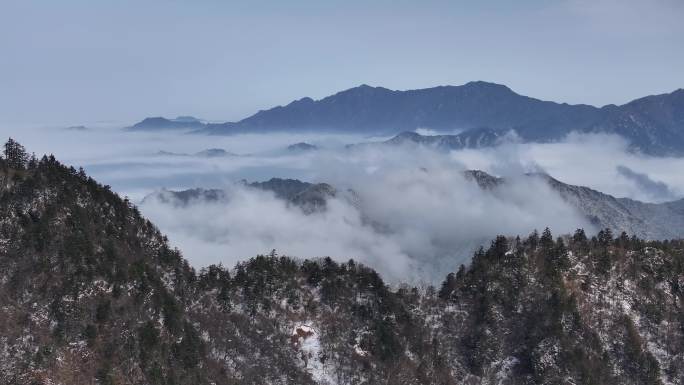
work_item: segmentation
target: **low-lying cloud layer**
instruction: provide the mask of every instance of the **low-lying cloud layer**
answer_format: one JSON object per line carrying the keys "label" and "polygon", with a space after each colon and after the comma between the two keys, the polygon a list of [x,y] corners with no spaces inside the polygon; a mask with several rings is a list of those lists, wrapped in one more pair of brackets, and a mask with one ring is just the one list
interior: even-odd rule
{"label": "low-lying cloud layer", "polygon": [[384,170],[371,173],[374,183],[361,179],[354,189],[358,194],[360,205],[356,206],[343,199],[329,199],[326,210],[307,215],[296,206],[290,206],[270,193],[237,184],[227,188],[225,201],[191,201],[186,205],[167,204],[157,199],[146,199],[140,209],[168,234],[172,241],[184,249],[195,266],[222,262],[229,265],[243,258],[276,249],[281,253],[303,257],[331,256],[342,259],[353,258],[376,268],[386,277],[394,280],[419,279],[429,280],[442,278],[443,272],[453,270],[461,263],[466,263],[474,248],[488,241],[492,234],[519,234],[549,225],[560,232],[569,232],[578,227],[591,226],[556,195],[541,180],[526,178],[506,186],[495,194],[484,193],[475,182],[466,180],[459,169],[435,169],[413,168]]}
{"label": "low-lying cloud layer", "polygon": [[[684,180],[678,170],[684,169],[684,160],[680,158],[654,158],[627,152],[625,143],[619,138],[602,135],[573,135],[560,143],[534,144],[506,143],[494,148],[441,153],[422,148],[361,147],[350,150],[343,145],[374,140],[358,136],[302,134],[243,135],[228,137],[214,137],[173,133],[130,133],[117,130],[92,128],[88,130],[32,130],[17,132],[13,135],[31,151],[53,153],[65,163],[82,166],[97,180],[138,201],[151,192],[162,188],[181,189],[197,187],[227,189],[230,199],[226,202],[193,202],[186,206],[174,206],[150,199],[140,206],[143,214],[150,217],[196,267],[214,263],[230,265],[237,261],[275,248],[278,252],[303,257],[329,256],[344,260],[351,258],[367,263],[391,279],[434,279],[468,261],[473,249],[500,234],[515,235],[550,226],[557,235],[583,226],[591,231],[591,225],[540,182],[532,178],[516,178],[526,172],[543,171],[564,182],[588,186],[613,195],[648,201],[660,201],[683,196]],[[331,199],[326,210],[307,215],[268,192],[248,189],[233,182],[241,179],[264,180],[272,177],[295,178],[313,182],[327,182],[340,189],[350,188],[358,193],[360,203],[356,206],[343,199]],[[515,181],[494,194],[484,192],[474,183],[463,178],[462,170],[480,169]],[[214,157],[159,155],[159,151],[193,154],[209,148],[221,148],[238,156]],[[306,142],[317,145],[320,150],[293,153],[285,150],[288,144]]]}
{"label": "low-lying cloud layer", "polygon": [[649,195],[651,199],[648,200],[659,201],[666,201],[673,200],[675,196],[667,184],[660,181],[655,181],[648,176],[648,174],[636,172],[628,167],[619,164],[616,169],[620,175],[634,182],[637,187],[645,194]]}
{"label": "low-lying cloud layer", "polygon": [[505,143],[498,147],[478,150],[465,150],[451,153],[452,158],[466,164],[470,168],[482,169],[495,174],[509,174],[521,171],[543,171],[566,183],[586,186],[617,197],[624,197],[649,202],[662,201],[654,198],[652,189],[636,181],[632,177],[626,176],[618,170],[619,166],[626,167],[635,172],[646,176],[656,183],[662,183],[668,187],[674,199],[684,197],[684,177],[680,171],[684,168],[684,158],[664,157],[653,157],[627,151],[628,145],[622,138],[613,135],[597,134],[583,135],[571,134],[563,142],[538,144]]}

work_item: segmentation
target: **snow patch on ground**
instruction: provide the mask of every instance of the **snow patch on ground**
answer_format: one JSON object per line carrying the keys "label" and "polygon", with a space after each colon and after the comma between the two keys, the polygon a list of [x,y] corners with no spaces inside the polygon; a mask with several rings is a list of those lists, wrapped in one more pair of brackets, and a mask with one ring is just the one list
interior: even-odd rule
{"label": "snow patch on ground", "polygon": [[491,365],[492,368],[498,368],[496,375],[496,384],[502,384],[506,383],[506,380],[512,377],[513,372],[513,368],[518,364],[519,360],[513,356],[509,356],[499,361],[494,361]]}
{"label": "snow patch on ground", "polygon": [[301,353],[300,358],[308,372],[310,373],[314,381],[322,385],[334,385],[338,383],[334,377],[333,368],[326,364],[326,358],[321,346],[320,335],[314,327],[306,324],[299,324],[294,326],[291,337],[294,347],[298,349]]}

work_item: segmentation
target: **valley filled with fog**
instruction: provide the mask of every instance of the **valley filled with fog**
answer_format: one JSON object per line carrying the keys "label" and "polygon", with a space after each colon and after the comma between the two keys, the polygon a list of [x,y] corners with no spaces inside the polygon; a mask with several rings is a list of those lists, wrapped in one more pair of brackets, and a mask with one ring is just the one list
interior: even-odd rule
{"label": "valley filled with fog", "polygon": [[[36,154],[52,153],[66,164],[84,168],[89,175],[132,201],[159,228],[196,268],[219,262],[227,267],[257,254],[272,252],[305,258],[329,256],[342,262],[352,258],[375,268],[390,280],[435,280],[469,260],[473,251],[497,234],[515,236],[550,227],[556,235],[570,233],[580,227],[594,234],[600,227],[564,199],[542,179],[528,177],[524,174],[546,174],[566,184],[584,186],[616,197],[654,203],[677,200],[684,196],[684,158],[646,156],[630,150],[621,137],[598,134],[571,134],[562,141],[550,143],[521,143],[513,136],[502,139],[498,145],[486,148],[443,151],[426,146],[406,144],[390,145],[382,143],[391,137],[309,133],[273,133],[220,136],[189,134],[177,131],[133,132],[115,126],[94,126],[80,129],[38,128],[9,131],[12,136]],[[253,188],[246,183],[268,181],[271,177],[329,184],[333,190],[324,196],[325,206],[309,211],[267,189]],[[201,194],[181,202],[160,198],[165,191],[180,191],[189,189],[214,189],[226,192],[222,199],[206,199]],[[508,181],[493,193],[464,175],[467,170],[480,170]],[[416,130],[426,136],[430,130]]]}
{"label": "valley filled with fog", "polygon": [[522,385],[539,384],[684,385],[684,58],[684,0],[438,1],[72,1],[0,0],[0,375],[0,385],[186,384],[199,385]]}

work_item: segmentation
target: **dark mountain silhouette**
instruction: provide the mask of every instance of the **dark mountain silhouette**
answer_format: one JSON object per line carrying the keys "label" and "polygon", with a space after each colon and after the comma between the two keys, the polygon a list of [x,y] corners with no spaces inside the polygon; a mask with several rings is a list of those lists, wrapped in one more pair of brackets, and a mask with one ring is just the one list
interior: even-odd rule
{"label": "dark mountain silhouette", "polygon": [[[349,89],[318,100],[303,98],[286,105],[264,110],[240,121],[217,124],[204,124],[197,122],[190,126],[183,122],[169,121],[162,118],[149,118],[132,127],[156,129],[161,127],[190,129],[202,133],[222,135],[250,132],[279,132],[302,131],[337,132],[371,134],[396,134],[421,128],[427,128],[442,132],[484,130],[500,135],[513,129],[523,141],[540,142],[559,140],[572,131],[617,134],[627,139],[633,149],[656,155],[684,154],[684,90],[679,89],[671,93],[645,97],[620,106],[608,105],[600,108],[588,105],[572,105],[541,100],[517,94],[505,85],[477,81],[458,86],[443,86],[417,90],[399,91],[365,85]],[[482,145],[492,145],[488,141]]]}
{"label": "dark mountain silhouette", "polygon": [[442,151],[458,150],[468,148],[480,148],[493,146],[501,142],[511,131],[488,129],[490,128],[479,128],[466,131],[459,134],[449,135],[423,135],[409,131],[403,132],[388,140],[383,142],[364,143],[348,146],[349,149],[358,146],[371,146],[394,145],[417,145],[429,147]]}
{"label": "dark mountain silhouette", "polygon": [[300,153],[318,150],[318,146],[314,145],[304,142],[300,142],[287,146],[286,150],[290,152]]}
{"label": "dark mountain silhouette", "polygon": [[147,118],[139,122],[128,128],[128,130],[135,131],[151,131],[174,130],[188,130],[199,129],[205,127],[205,123],[193,117],[185,116],[180,116],[174,119],[169,119],[161,117],[153,117]]}
{"label": "dark mountain silhouette", "polygon": [[[544,173],[528,173],[526,177],[541,179],[566,202],[576,209],[599,229],[610,229],[616,233],[625,232],[629,234],[648,239],[668,239],[684,237],[684,199],[675,200],[661,203],[653,203],[643,202],[627,198],[618,198],[584,186],[566,184]],[[505,178],[496,177],[479,170],[470,170],[465,172],[466,178],[474,181],[484,190],[490,193],[497,193],[497,188],[510,181]]]}
{"label": "dark mountain silhouette", "polygon": [[626,138],[632,146],[647,153],[666,155],[684,155],[684,89],[679,89],[671,93],[644,97],[620,106],[609,105],[601,109],[602,114],[601,119],[588,127],[585,131],[614,133]]}
{"label": "dark mountain silhouette", "polygon": [[[328,199],[336,197],[348,200],[352,205],[357,198],[355,193],[351,190],[339,191],[327,183],[309,183],[294,179],[271,178],[267,181],[249,183],[245,181],[241,182],[243,186],[260,190],[273,192],[276,197],[285,201],[290,204],[300,208],[307,213],[324,210]],[[164,190],[152,193],[143,198],[143,205],[146,201],[155,200],[167,204],[184,206],[196,202],[218,202],[231,200],[226,190],[218,189],[211,189],[195,188],[180,191]]]}
{"label": "dark mountain silhouette", "polygon": [[316,101],[310,98],[302,98],[283,107],[276,107],[256,114],[238,122],[207,126],[204,132],[222,134],[238,131],[305,130],[324,130],[364,133],[392,133],[424,127],[439,130],[464,130],[480,127],[486,127],[497,130],[504,130],[522,127],[548,132],[549,123],[553,122],[555,131],[566,131],[579,126],[585,126],[599,117],[595,107],[580,105],[576,106],[546,102],[516,94],[506,86],[484,82],[471,82],[461,86],[444,86],[419,90],[399,91],[365,85],[359,86]]}
{"label": "dark mountain silhouette", "polygon": [[[425,127],[444,130],[467,129],[479,126],[486,126],[492,128],[511,128],[539,119],[531,116],[541,114],[549,116],[563,114],[566,109],[592,112],[588,106],[565,106],[520,96],[505,86],[486,82],[473,82],[460,86],[449,86],[407,91],[395,91],[384,88],[364,85],[344,91],[317,101],[307,98],[300,99],[284,107],[278,107],[258,113],[235,124],[227,124],[224,128],[239,127],[250,127],[254,129],[289,128],[343,129],[355,132],[366,132],[410,130],[420,127]],[[208,128],[220,129],[220,125]]]}

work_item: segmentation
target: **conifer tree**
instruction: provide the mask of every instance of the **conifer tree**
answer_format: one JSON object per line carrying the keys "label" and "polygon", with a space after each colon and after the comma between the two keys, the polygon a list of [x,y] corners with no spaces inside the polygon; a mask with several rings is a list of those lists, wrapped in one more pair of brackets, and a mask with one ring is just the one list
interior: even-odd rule
{"label": "conifer tree", "polygon": [[438,294],[439,298],[443,299],[444,300],[448,299],[455,288],[456,284],[456,280],[455,275],[454,273],[449,273],[446,278],[446,279],[442,284],[441,288]]}
{"label": "conifer tree", "polygon": [[554,245],[552,234],[549,228],[547,227],[546,227],[542,234],[542,235],[540,239],[540,244],[543,249],[548,251],[552,249]]}
{"label": "conifer tree", "polygon": [[601,230],[597,235],[598,241],[601,246],[606,247],[610,245],[613,241],[613,236],[612,232],[610,228],[608,228]]}
{"label": "conifer tree", "polygon": [[539,235],[536,229],[530,234],[531,235],[527,238],[527,242],[532,249],[536,249],[537,246],[539,241]]}
{"label": "conifer tree", "polygon": [[557,238],[555,247],[553,253],[555,261],[555,267],[560,271],[564,271],[570,267],[570,261],[568,257],[568,251],[564,243],[563,239],[560,237]]}
{"label": "conifer tree", "polygon": [[584,230],[585,229],[577,229],[573,235],[571,242],[572,247],[577,251],[581,253],[585,253],[588,251],[589,247],[588,239]]}
{"label": "conifer tree", "polygon": [[15,169],[24,169],[28,161],[28,155],[24,147],[13,139],[10,137],[4,146],[4,153],[6,161],[8,166]]}
{"label": "conifer tree", "polygon": [[622,231],[619,237],[615,239],[616,246],[618,246],[622,248],[624,248],[628,247],[630,241],[629,237],[625,231]]}
{"label": "conifer tree", "polygon": [[572,239],[574,243],[583,244],[588,241],[587,240],[586,234],[584,230],[585,229],[577,229],[574,234]]}

